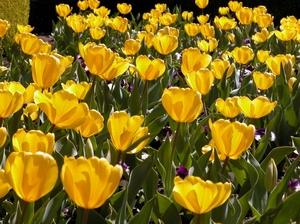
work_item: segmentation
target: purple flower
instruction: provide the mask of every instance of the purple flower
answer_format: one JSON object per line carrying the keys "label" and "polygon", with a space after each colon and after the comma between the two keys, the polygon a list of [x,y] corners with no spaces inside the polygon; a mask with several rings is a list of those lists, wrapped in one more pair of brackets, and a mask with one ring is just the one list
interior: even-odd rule
{"label": "purple flower", "polygon": [[167,135],[171,138],[172,138],[172,131],[170,127],[169,126],[165,126],[161,131],[160,133],[164,139]]}
{"label": "purple flower", "polygon": [[188,170],[182,165],[180,165],[179,168],[176,168],[176,176],[178,176],[183,179],[188,175]]}
{"label": "purple flower", "polygon": [[119,161],[119,166],[120,164],[123,168],[125,172],[129,174],[130,173],[130,169],[128,165],[124,162],[123,161]]}
{"label": "purple flower", "polygon": [[298,179],[294,179],[288,182],[288,188],[296,188],[299,184],[299,180]]}
{"label": "purple flower", "polygon": [[250,39],[248,38],[247,37],[244,41],[245,44],[250,44]]}
{"label": "purple flower", "polygon": [[[255,139],[258,141],[260,141],[262,137],[262,136],[266,134],[266,129],[264,128],[258,128],[260,129],[256,129],[255,134]],[[275,136],[274,132],[271,132],[270,141],[275,141],[276,136]]]}

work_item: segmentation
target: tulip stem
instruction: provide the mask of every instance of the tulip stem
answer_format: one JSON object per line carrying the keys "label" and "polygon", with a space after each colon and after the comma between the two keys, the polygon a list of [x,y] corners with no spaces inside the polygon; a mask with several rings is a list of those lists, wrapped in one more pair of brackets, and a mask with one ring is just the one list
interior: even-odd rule
{"label": "tulip stem", "polygon": [[93,76],[93,80],[91,88],[90,96],[88,104],[90,109],[93,107],[91,107],[92,103],[92,99],[93,95],[96,82],[97,76]]}
{"label": "tulip stem", "polygon": [[173,160],[174,155],[176,142],[178,135],[179,130],[180,128],[180,124],[182,123],[178,122],[177,124],[176,131],[174,135],[173,144],[172,144],[171,159],[171,165]]}
{"label": "tulip stem", "polygon": [[200,224],[201,222],[201,214],[197,214],[193,215],[195,216],[195,222],[193,223],[197,224]]}
{"label": "tulip stem", "polygon": [[24,201],[24,207],[23,205],[22,215],[20,220],[20,224],[23,224],[24,222],[25,216],[29,203],[29,202]]}
{"label": "tulip stem", "polygon": [[0,117],[0,127],[2,127],[3,122],[3,118]]}
{"label": "tulip stem", "polygon": [[90,209],[84,209],[84,216],[83,214],[82,224],[86,224],[88,220],[89,210]]}
{"label": "tulip stem", "polygon": [[227,156],[224,162],[221,172],[222,176],[224,173],[229,160],[229,157]]}
{"label": "tulip stem", "polygon": [[[142,111],[145,119],[146,116],[148,104],[148,97],[145,97],[145,93],[146,95],[148,91],[148,80],[145,80],[144,87],[142,92],[141,99]],[[144,105],[145,103],[145,107]],[[147,102],[144,102],[145,101]]]}

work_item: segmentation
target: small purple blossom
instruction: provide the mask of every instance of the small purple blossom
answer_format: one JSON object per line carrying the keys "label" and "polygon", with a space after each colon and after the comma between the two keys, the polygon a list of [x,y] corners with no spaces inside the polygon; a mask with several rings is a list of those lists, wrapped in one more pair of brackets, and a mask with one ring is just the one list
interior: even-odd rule
{"label": "small purple blossom", "polygon": [[67,208],[63,208],[61,212],[62,213],[61,216],[67,218],[71,217],[72,215],[72,211],[71,210]]}
{"label": "small purple blossom", "polygon": [[288,182],[288,188],[296,188],[299,184],[299,180],[298,179],[294,179]]}
{"label": "small purple blossom", "polygon": [[130,173],[130,169],[128,165],[124,162],[123,161],[119,161],[119,166],[120,164],[123,168],[125,172],[129,174]]}
{"label": "small purple blossom", "polygon": [[176,176],[178,176],[183,179],[188,175],[188,170],[182,165],[181,165],[177,168],[176,169]]}
{"label": "small purple blossom", "polygon": [[165,126],[161,131],[160,133],[163,137],[164,138],[168,135],[171,139],[172,137],[172,131],[170,127],[169,126]]}
{"label": "small purple blossom", "polygon": [[250,38],[246,38],[244,41],[245,44],[250,44]]}
{"label": "small purple blossom", "polygon": [[[256,129],[255,134],[255,139],[258,141],[260,141],[262,137],[262,136],[266,134],[266,129],[264,128],[258,128],[260,129]],[[271,132],[270,141],[275,141],[276,137],[274,132]]]}

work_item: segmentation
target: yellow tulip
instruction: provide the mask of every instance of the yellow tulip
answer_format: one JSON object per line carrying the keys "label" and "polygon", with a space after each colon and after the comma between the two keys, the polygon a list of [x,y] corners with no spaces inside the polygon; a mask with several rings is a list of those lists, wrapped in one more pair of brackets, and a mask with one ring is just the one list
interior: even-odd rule
{"label": "yellow tulip", "polygon": [[39,115],[39,110],[38,106],[34,103],[30,103],[24,108],[23,109],[23,113],[21,117],[22,122],[24,120],[24,116],[28,117],[29,116],[31,117],[29,118],[33,121],[37,119]]}
{"label": "yellow tulip", "polygon": [[241,7],[237,12],[236,10],[236,14],[235,12],[237,18],[240,22],[240,23],[244,25],[248,25],[252,22],[253,18],[253,12],[252,8],[246,7]]}
{"label": "yellow tulip", "polygon": [[163,60],[161,59],[154,59],[152,60],[147,57],[149,56],[143,55],[139,55],[136,59],[136,66],[133,67],[134,69],[139,75],[142,79],[151,81],[161,76],[165,71],[166,67]]}
{"label": "yellow tulip", "polygon": [[242,2],[234,1],[229,1],[228,4],[229,7],[232,12],[235,12],[239,10],[243,5],[243,3]]}
{"label": "yellow tulip", "polygon": [[70,64],[70,58],[68,57],[62,57],[61,55],[55,54],[39,53],[35,55],[34,55],[32,59],[31,65],[32,69],[32,77],[35,84],[39,87],[45,89],[52,87],[59,79],[65,70]]}
{"label": "yellow tulip", "polygon": [[176,14],[171,14],[170,12],[166,12],[164,13],[159,17],[159,21],[162,25],[167,26],[171,25],[172,24],[177,20],[178,15]]}
{"label": "yellow tulip", "polygon": [[3,118],[7,118],[8,117],[22,108],[24,101],[23,94],[17,91],[13,93],[11,91],[3,89],[0,88],[0,103],[1,101],[0,108],[0,121],[2,117]]}
{"label": "yellow tulip", "polygon": [[207,15],[201,15],[197,16],[197,19],[200,24],[203,25],[207,23],[209,19],[209,14],[205,14]]}
{"label": "yellow tulip", "polygon": [[79,126],[84,123],[86,114],[88,113],[88,107],[86,103],[78,103],[77,97],[73,94],[69,92],[64,90],[60,90],[53,94],[45,92],[45,90],[43,94],[39,91],[34,92],[34,101],[38,106],[47,116],[51,123],[60,128],[70,129],[75,128]]}
{"label": "yellow tulip", "polygon": [[138,35],[138,37],[140,41],[144,41],[147,47],[147,48],[151,48],[153,44],[153,40],[154,34],[151,32],[148,33],[144,31],[141,31]]}
{"label": "yellow tulip", "polygon": [[204,214],[221,205],[230,197],[231,193],[231,185],[229,182],[221,183],[222,182],[214,183],[209,180],[204,181],[200,177],[194,176],[188,176],[182,179],[177,175],[174,179],[174,183],[173,194],[175,201],[182,206],[192,212],[196,214]]}
{"label": "yellow tulip", "polygon": [[10,27],[10,23],[6,20],[4,20],[0,19],[0,37],[3,37],[7,32]]}
{"label": "yellow tulip", "polygon": [[141,47],[141,43],[139,39],[135,40],[136,39],[127,39],[124,44],[124,47],[121,49],[124,54],[127,55],[132,55],[132,56],[136,54],[140,49]]}
{"label": "yellow tulip", "polygon": [[89,6],[89,4],[87,0],[82,0],[84,1],[79,0],[77,3],[78,8],[82,11],[85,11]]}
{"label": "yellow tulip", "polygon": [[[117,150],[124,151],[135,142],[141,138],[148,135],[148,127],[141,127],[145,117],[136,115],[134,116],[130,116],[124,111],[117,111],[111,114],[107,122],[107,127],[112,143]],[[144,148],[147,144],[149,139],[146,139],[139,144],[136,148],[126,153],[130,154],[136,153]]]}
{"label": "yellow tulip", "polygon": [[[288,54],[284,55],[283,54],[279,54],[275,56],[269,56],[266,61],[267,67],[276,75],[280,75],[280,69],[282,65],[283,69],[287,63],[291,63],[292,65],[292,67],[295,63],[295,56],[293,55]],[[292,74],[288,74],[286,75],[290,75]]]}
{"label": "yellow tulip", "polygon": [[0,147],[1,147],[5,144],[8,134],[8,132],[6,128],[4,127],[0,127]]}
{"label": "yellow tulip", "polygon": [[213,140],[210,140],[209,144],[202,147],[201,149],[202,153],[206,153],[212,151],[211,154],[210,159],[209,157],[209,161],[211,161],[215,160],[215,152],[216,152],[219,159],[219,160],[224,161],[226,159],[226,155],[225,157],[222,153],[221,155],[217,150],[213,150],[215,149],[215,146]]}
{"label": "yellow tulip", "polygon": [[263,72],[265,73],[255,71],[253,74],[253,79],[255,84],[258,88],[262,90],[266,90],[272,86],[273,86],[275,79],[275,75],[273,73]]}
{"label": "yellow tulip", "polygon": [[34,83],[30,83],[27,87],[23,93],[24,99],[24,104],[30,103],[34,101],[33,96],[35,91],[37,90],[41,91],[43,89]]}
{"label": "yellow tulip", "polygon": [[297,30],[295,29],[285,29],[281,31],[277,30],[275,30],[275,34],[277,38],[283,41],[289,41],[295,39],[297,35]]}
{"label": "yellow tulip", "polygon": [[257,32],[253,35],[252,36],[252,40],[253,40],[258,43],[262,43],[266,41],[269,37],[270,35],[269,31],[265,28],[264,28],[260,30],[262,31],[261,32]]}
{"label": "yellow tulip", "polygon": [[268,13],[267,12],[267,8],[265,6],[261,5],[257,6],[259,7],[254,7],[253,9],[253,13],[256,14]]}
{"label": "yellow tulip", "polygon": [[256,56],[259,62],[261,63],[265,63],[270,54],[270,51],[258,50]]}
{"label": "yellow tulip", "polygon": [[6,179],[5,172],[3,169],[0,169],[0,198],[2,198],[10,191],[11,187],[7,181]]}
{"label": "yellow tulip", "polygon": [[102,115],[98,111],[91,109],[93,110],[89,110],[88,114],[86,116],[85,122],[81,125],[75,128],[76,131],[80,133],[83,137],[88,138],[94,135],[100,133],[104,126],[104,119]]}
{"label": "yellow tulip", "polygon": [[149,33],[156,33],[158,26],[158,24],[146,24],[145,27],[146,32]]}
{"label": "yellow tulip", "polygon": [[189,36],[193,37],[200,33],[201,32],[201,28],[199,24],[193,23],[188,23],[184,25],[184,30],[188,35]]}
{"label": "yellow tulip", "polygon": [[215,60],[211,62],[211,66],[210,67],[212,71],[212,72],[215,77],[216,78],[220,80],[222,79],[223,75],[225,75],[225,71],[227,70],[226,74],[226,78],[230,77],[233,73],[234,68],[234,64],[230,64],[230,62],[226,60],[216,59]]}
{"label": "yellow tulip", "polygon": [[23,151],[30,152],[34,153],[39,151],[50,154],[53,152],[55,143],[55,137],[53,133],[48,133],[46,134],[39,130],[30,130],[27,132],[23,129],[18,129],[16,133],[13,135],[12,140],[12,144],[15,151],[19,152]]}
{"label": "yellow tulip", "polygon": [[107,17],[110,13],[111,10],[110,10],[104,6],[99,7],[101,8],[96,8],[92,11],[97,15],[103,17]]}
{"label": "yellow tulip", "polygon": [[17,28],[20,33],[29,33],[35,28],[30,26],[31,25],[25,25],[17,24]]}
{"label": "yellow tulip", "polygon": [[118,3],[117,6],[118,11],[122,14],[125,15],[131,12],[132,8],[131,4],[123,3]]}
{"label": "yellow tulip", "polygon": [[31,55],[36,54],[40,52],[40,49],[43,43],[43,41],[39,39],[36,35],[29,33],[22,33],[20,34],[19,35],[18,40],[22,50],[25,54],[27,54]]}
{"label": "yellow tulip", "polygon": [[164,89],[162,96],[162,104],[165,109],[171,118],[177,122],[181,123],[185,122],[189,123],[194,121],[201,113],[203,109],[203,104],[201,98],[201,94],[198,92],[196,92],[189,88],[170,87],[169,89]]}
{"label": "yellow tulip", "polygon": [[209,1],[210,0],[195,0],[195,4],[201,9],[203,9],[208,5]]}
{"label": "yellow tulip", "polygon": [[75,14],[72,14],[66,18],[67,24],[68,26],[72,28],[72,30],[76,33],[80,33],[84,31],[88,28],[88,24],[87,19],[83,16]]}
{"label": "yellow tulip", "polygon": [[297,80],[297,78],[296,77],[292,77],[288,80],[288,84],[290,92],[294,91],[293,90],[293,87],[295,83]]}
{"label": "yellow tulip", "polygon": [[215,50],[218,45],[218,41],[214,38],[211,38],[207,41],[202,39],[197,41],[197,45],[200,49],[201,50],[207,53],[212,52]]}
{"label": "yellow tulip", "polygon": [[166,4],[159,3],[155,4],[155,9],[157,9],[160,13],[161,11],[161,13],[165,11],[167,7],[167,4]]}
{"label": "yellow tulip", "polygon": [[215,31],[214,26],[213,26],[208,23],[201,25],[201,29],[200,27],[201,33],[204,37],[204,38],[208,39],[216,37],[215,36]]}
{"label": "yellow tulip", "polygon": [[117,31],[121,33],[125,33],[127,31],[128,25],[128,20],[127,18],[123,18],[123,17],[118,16],[109,20],[108,21],[108,26]]}
{"label": "yellow tulip", "polygon": [[89,70],[93,75],[97,75],[99,76],[101,75],[111,67],[114,62],[116,55],[113,51],[102,44],[97,45],[94,43],[90,42],[85,45],[81,43],[79,43],[79,50],[80,54],[84,60]]}
{"label": "yellow tulip", "polygon": [[193,16],[193,12],[191,11],[192,12],[187,11],[183,11],[181,17],[182,15],[182,19],[185,20],[190,20]]}
{"label": "yellow tulip", "polygon": [[121,75],[129,68],[129,64],[128,60],[125,59],[117,55],[116,55],[115,59],[113,63],[109,69],[103,73],[104,74],[99,75],[101,79],[106,80],[112,80],[118,76]]}
{"label": "yellow tulip", "polygon": [[267,13],[259,13],[261,14],[256,14],[253,19],[253,21],[257,23],[260,28],[266,28],[270,26],[273,21],[274,17],[270,15],[272,14]]}
{"label": "yellow tulip", "polygon": [[197,91],[201,93],[202,95],[206,95],[210,90],[214,81],[214,76],[210,69],[204,68],[202,68],[200,69],[194,73],[190,73],[187,75],[185,77],[186,82],[189,87],[195,91]]}
{"label": "yellow tulip", "polygon": [[60,5],[56,5],[56,11],[59,16],[65,18],[71,13],[72,9],[72,7],[71,7],[67,4],[58,4]]}
{"label": "yellow tulip", "polygon": [[157,33],[158,36],[162,36],[167,35],[174,36],[178,38],[179,36],[179,29],[177,29],[173,27],[168,26],[164,26],[164,27],[160,29]]}
{"label": "yellow tulip", "polygon": [[219,119],[213,123],[209,119],[209,126],[211,130],[212,140],[213,140],[218,153],[222,154],[227,158],[235,160],[239,158],[244,151],[248,149],[251,145],[254,139],[255,133],[255,128],[252,124],[247,126],[245,123],[236,122],[230,122],[229,120]]}
{"label": "yellow tulip", "polygon": [[73,157],[66,158],[65,156],[60,176],[64,188],[69,196],[73,201],[77,205],[85,209],[94,209],[99,207],[104,204],[107,199],[113,195],[118,186],[123,173],[123,168],[119,165],[111,166],[105,158],[91,157],[87,159],[83,157],[76,159]]}
{"label": "yellow tulip", "polygon": [[68,91],[76,95],[76,96],[79,100],[83,100],[85,97],[87,93],[90,89],[92,85],[92,83],[82,82],[78,83],[74,83],[76,82],[72,80],[68,80],[65,85],[64,83],[61,84],[63,89]]}
{"label": "yellow tulip", "polygon": [[97,9],[100,4],[100,1],[98,0],[88,0],[89,8],[92,10],[96,9],[96,7]]}
{"label": "yellow tulip", "polygon": [[189,74],[189,73],[193,73],[197,71],[201,68],[205,68],[206,67],[210,64],[212,57],[208,54],[205,53],[201,54],[200,50],[196,48],[187,48],[183,50],[182,55],[181,70],[182,72],[185,76]]}
{"label": "yellow tulip", "polygon": [[218,11],[220,15],[225,16],[229,13],[229,7],[219,7]]}
{"label": "yellow tulip", "polygon": [[103,37],[105,36],[106,32],[107,31],[98,27],[91,27],[89,30],[92,38],[95,40],[99,40]]}
{"label": "yellow tulip", "polygon": [[277,105],[277,101],[271,102],[270,101],[267,97],[261,96],[259,96],[252,100],[245,96],[243,96],[239,98],[238,102],[239,108],[240,106],[241,111],[246,117],[251,118],[257,119],[265,116],[271,113],[271,112],[275,107]]}
{"label": "yellow tulip", "polygon": [[239,107],[238,102],[239,97],[235,97],[237,96],[233,97],[227,97],[225,101],[221,98],[219,98],[216,100],[215,105],[218,111],[226,117],[229,118],[233,118],[237,116],[241,111]]}
{"label": "yellow tulip", "polygon": [[27,202],[33,202],[39,199],[50,192],[54,187],[56,183],[58,176],[58,167],[54,158],[50,155],[46,153],[40,152],[33,153],[29,152],[12,152],[8,157],[5,164],[5,173],[6,179],[17,195],[22,199]]}
{"label": "yellow tulip", "polygon": [[220,17],[220,18],[217,16],[215,16],[214,21],[215,24],[219,29],[224,30],[229,30],[235,28],[237,23],[236,22],[234,18],[230,19],[224,16]]}
{"label": "yellow tulip", "polygon": [[155,35],[153,38],[153,46],[159,53],[163,55],[167,55],[175,50],[178,46],[178,39],[176,36],[170,35],[165,35],[161,36],[159,35]]}
{"label": "yellow tulip", "polygon": [[235,61],[240,64],[244,64],[244,65],[249,63],[249,62],[253,60],[254,56],[255,56],[253,51],[252,48],[245,46],[241,46],[243,47],[235,47],[233,51],[231,53]]}

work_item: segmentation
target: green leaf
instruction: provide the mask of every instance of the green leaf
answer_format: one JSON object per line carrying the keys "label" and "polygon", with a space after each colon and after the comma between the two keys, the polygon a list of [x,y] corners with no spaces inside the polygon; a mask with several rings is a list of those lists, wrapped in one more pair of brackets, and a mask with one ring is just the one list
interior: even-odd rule
{"label": "green leaf", "polygon": [[153,169],[155,168],[151,168],[148,175],[148,178],[145,178],[145,179],[142,186],[143,190],[144,190],[145,200],[148,201],[155,196],[157,191],[158,181],[159,180],[157,172]]}
{"label": "green leaf", "polygon": [[[88,218],[87,223],[92,223],[103,224],[107,224],[106,220],[98,213],[94,210],[89,210],[88,213]],[[81,221],[83,217],[84,213],[84,209],[79,207],[78,206],[77,213],[76,223],[81,224]]]}
{"label": "green leaf", "polygon": [[150,200],[144,205],[139,213],[133,217],[133,219],[128,223],[131,224],[136,224],[149,223],[151,215],[153,205],[154,205],[155,198],[153,198]]}
{"label": "green leaf", "polygon": [[133,80],[133,89],[128,99],[128,103],[130,114],[131,116],[136,115],[140,115],[141,110],[140,105],[141,105],[140,98],[139,87],[138,83],[139,81],[137,78]]}
{"label": "green leaf", "polygon": [[68,156],[68,157],[72,156],[76,156],[77,155],[77,151],[75,145],[69,140],[67,134],[66,136],[62,138],[57,141],[56,141],[54,149],[58,152],[63,156]]}
{"label": "green leaf", "polygon": [[64,191],[60,191],[57,195],[50,200],[45,209],[44,215],[43,216],[42,223],[45,224],[49,223],[49,224],[53,223],[53,220],[60,208],[61,208],[63,200],[66,198],[66,192]]}

